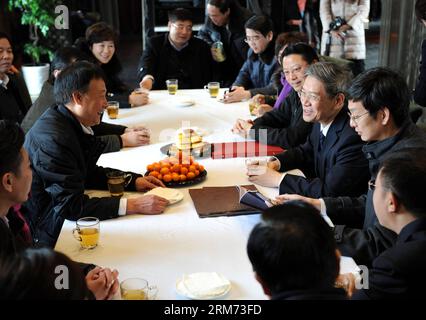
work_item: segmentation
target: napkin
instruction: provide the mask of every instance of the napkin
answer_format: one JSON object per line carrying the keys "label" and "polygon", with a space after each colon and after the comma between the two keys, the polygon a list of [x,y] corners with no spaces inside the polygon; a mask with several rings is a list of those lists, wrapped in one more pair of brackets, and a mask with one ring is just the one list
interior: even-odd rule
{"label": "napkin", "polygon": [[182,277],[180,289],[189,297],[197,299],[208,299],[217,297],[226,294],[229,290],[231,285],[229,281],[223,276],[215,272],[202,272],[186,275],[186,274]]}
{"label": "napkin", "polygon": [[183,199],[183,195],[180,191],[170,188],[169,188],[158,187],[151,190],[146,193],[147,195],[152,194],[162,197],[168,200],[169,200],[170,204],[176,203],[177,202]]}

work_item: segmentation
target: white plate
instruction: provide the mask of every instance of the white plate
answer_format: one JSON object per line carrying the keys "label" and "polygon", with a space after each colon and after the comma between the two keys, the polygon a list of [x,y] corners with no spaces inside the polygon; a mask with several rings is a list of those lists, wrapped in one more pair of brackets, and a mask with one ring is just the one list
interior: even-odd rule
{"label": "white plate", "polygon": [[195,104],[195,101],[192,99],[193,98],[180,96],[181,97],[175,97],[171,99],[169,99],[169,103],[174,106],[179,107],[187,107],[191,106]]}
{"label": "white plate", "polygon": [[219,299],[225,297],[229,292],[231,288],[231,284],[230,281],[220,274],[215,272],[201,272],[181,276],[176,282],[176,291],[179,295],[190,299],[199,300],[206,300]]}
{"label": "white plate", "polygon": [[175,189],[169,188],[157,187],[145,193],[146,195],[153,194],[166,199],[169,200],[169,203],[172,204],[176,203],[182,200],[184,196],[181,192]]}

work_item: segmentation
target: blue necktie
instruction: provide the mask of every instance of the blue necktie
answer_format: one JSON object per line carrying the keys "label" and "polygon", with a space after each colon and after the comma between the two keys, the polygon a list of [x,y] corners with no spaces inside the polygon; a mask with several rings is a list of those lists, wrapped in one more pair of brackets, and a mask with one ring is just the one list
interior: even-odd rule
{"label": "blue necktie", "polygon": [[319,142],[319,146],[318,149],[320,153],[322,149],[323,149],[325,140],[326,138],[322,132],[320,132]]}

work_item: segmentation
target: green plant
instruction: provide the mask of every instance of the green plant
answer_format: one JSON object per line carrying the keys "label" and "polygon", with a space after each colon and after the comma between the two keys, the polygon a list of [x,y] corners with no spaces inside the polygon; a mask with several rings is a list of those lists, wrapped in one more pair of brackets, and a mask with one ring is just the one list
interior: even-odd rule
{"label": "green plant", "polygon": [[50,29],[54,26],[55,18],[55,7],[57,0],[9,0],[9,10],[18,9],[21,11],[21,24],[29,26],[29,37],[32,42],[24,45],[24,52],[31,57],[34,63],[39,64],[43,55],[47,55],[51,61],[54,52],[51,49],[44,45],[43,40],[47,38]]}

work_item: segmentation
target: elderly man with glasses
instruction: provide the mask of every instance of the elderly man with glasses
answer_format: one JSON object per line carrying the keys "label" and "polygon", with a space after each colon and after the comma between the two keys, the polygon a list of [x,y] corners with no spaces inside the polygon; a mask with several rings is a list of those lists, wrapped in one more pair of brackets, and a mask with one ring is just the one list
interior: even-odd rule
{"label": "elderly man with glasses", "polygon": [[363,148],[364,154],[368,161],[371,176],[368,193],[356,198],[346,197],[313,199],[294,195],[283,195],[278,198],[280,202],[288,200],[303,200],[317,207],[323,215],[327,215],[336,226],[334,230],[336,240],[343,255],[352,256],[357,263],[369,266],[373,260],[385,250],[394,245],[396,238],[396,234],[378,223],[376,213],[373,207],[372,196],[375,184],[378,168],[387,156],[399,150],[407,148],[426,147],[426,134],[413,124],[409,116],[410,92],[404,79],[397,73],[385,68],[373,68],[362,73],[354,80],[348,92],[349,110],[351,125],[366,144]]}
{"label": "elderly man with glasses", "polygon": [[203,40],[193,37],[192,33],[193,19],[191,12],[185,9],[179,8],[169,12],[168,33],[153,37],[149,41],[140,61],[138,75],[141,87],[149,90],[154,89],[159,90],[166,89],[166,80],[171,79],[177,79],[179,88],[186,89],[196,89],[203,88],[205,84],[213,80],[213,61],[209,46]]}
{"label": "elderly man with glasses", "polygon": [[[305,143],[297,147],[292,148],[276,156],[276,160],[270,162],[267,167],[248,165],[249,180],[257,184],[270,187],[279,187],[280,194],[295,194],[313,197],[330,196],[342,196],[347,195],[358,196],[366,192],[369,177],[368,164],[362,152],[363,143],[360,138],[350,126],[350,122],[347,112],[345,93],[351,78],[349,70],[336,64],[321,62],[309,66],[302,88],[298,93],[301,101],[304,121],[313,124],[313,128]],[[296,168],[302,170],[307,178],[284,172]]]}

